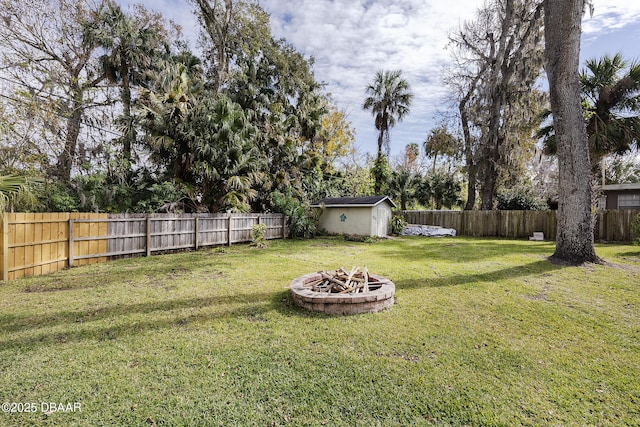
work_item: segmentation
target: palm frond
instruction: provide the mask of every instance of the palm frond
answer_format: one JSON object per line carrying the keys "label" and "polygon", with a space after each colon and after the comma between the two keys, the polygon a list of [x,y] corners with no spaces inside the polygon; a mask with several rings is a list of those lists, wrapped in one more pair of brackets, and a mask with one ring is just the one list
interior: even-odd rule
{"label": "palm frond", "polygon": [[21,197],[24,199],[33,199],[34,197],[32,190],[37,190],[43,182],[40,178],[29,177],[13,175],[0,176],[0,212],[4,212],[10,206],[12,202]]}

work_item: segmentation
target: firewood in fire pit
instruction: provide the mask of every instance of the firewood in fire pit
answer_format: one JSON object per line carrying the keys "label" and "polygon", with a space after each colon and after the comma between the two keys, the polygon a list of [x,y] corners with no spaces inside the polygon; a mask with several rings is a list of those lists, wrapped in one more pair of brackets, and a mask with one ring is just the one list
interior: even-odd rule
{"label": "firewood in fire pit", "polygon": [[366,266],[361,270],[359,266],[355,266],[348,272],[342,267],[336,270],[328,271],[319,271],[321,278],[303,285],[316,292],[320,292],[344,294],[350,294],[365,293],[370,291],[372,286],[376,288],[383,283],[371,279],[369,272]]}

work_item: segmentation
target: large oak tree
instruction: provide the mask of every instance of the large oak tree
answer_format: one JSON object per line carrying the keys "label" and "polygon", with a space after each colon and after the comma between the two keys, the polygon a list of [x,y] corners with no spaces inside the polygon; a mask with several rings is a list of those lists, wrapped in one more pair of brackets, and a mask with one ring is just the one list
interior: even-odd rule
{"label": "large oak tree", "polygon": [[94,1],[67,0],[20,2],[0,0],[0,47],[2,51],[2,66],[17,88],[15,103],[33,103],[47,134],[42,143],[49,143],[49,139],[53,140],[52,150],[57,162],[54,173],[61,182],[69,182],[77,155],[79,135],[87,119],[88,110],[105,103],[96,98],[95,90],[106,77],[95,60],[96,43],[84,36],[85,26],[94,18],[98,5]]}
{"label": "large oak tree", "polygon": [[581,29],[581,22],[584,6],[584,0],[544,0],[545,47],[546,69],[549,81],[551,109],[553,114],[559,165],[559,204],[556,249],[552,257],[553,260],[578,264],[586,262],[601,262],[595,253],[591,207],[591,171],[586,129],[580,101],[580,87],[578,70]]}
{"label": "large oak tree", "polygon": [[[518,0],[491,0],[479,9],[474,20],[467,22],[449,37],[455,65],[446,82],[458,92],[459,109],[465,145],[464,149],[469,179],[469,202],[466,207],[471,210],[475,202],[475,180],[479,180],[482,210],[493,209],[495,194],[504,172],[519,166],[531,155],[534,141],[530,136],[537,123],[537,111],[540,95],[535,89],[536,81],[542,67],[541,18],[542,7],[535,2]],[[515,155],[519,150],[525,155]]]}

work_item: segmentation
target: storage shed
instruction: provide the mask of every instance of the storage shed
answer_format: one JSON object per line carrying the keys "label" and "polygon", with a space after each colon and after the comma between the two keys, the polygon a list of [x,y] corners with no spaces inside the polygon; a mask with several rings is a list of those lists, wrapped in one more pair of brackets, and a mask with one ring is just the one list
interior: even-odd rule
{"label": "storage shed", "polygon": [[325,198],[310,205],[316,208],[323,208],[320,218],[320,228],[331,234],[342,234],[383,237],[389,233],[389,225],[393,210],[396,206],[388,196],[369,196],[365,197]]}

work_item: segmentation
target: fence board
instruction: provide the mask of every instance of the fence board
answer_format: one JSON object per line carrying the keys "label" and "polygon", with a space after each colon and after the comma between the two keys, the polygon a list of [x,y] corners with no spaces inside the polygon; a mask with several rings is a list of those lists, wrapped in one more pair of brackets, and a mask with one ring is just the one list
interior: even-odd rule
{"label": "fence board", "polygon": [[6,233],[6,245],[2,251],[2,278],[7,280],[39,274],[44,272],[55,271],[51,269],[50,264],[58,265],[57,251],[51,256],[51,247],[55,246],[57,250],[58,241],[57,236],[51,237],[50,229],[58,220],[58,215],[23,213],[13,213],[3,215],[3,233]]}
{"label": "fence board", "polygon": [[8,269],[9,261],[8,256],[9,258],[8,250],[9,252],[9,228],[8,215],[5,213],[3,213],[1,226],[0,254],[1,258],[2,256],[0,277],[3,281],[7,281],[9,278],[9,273]]}

